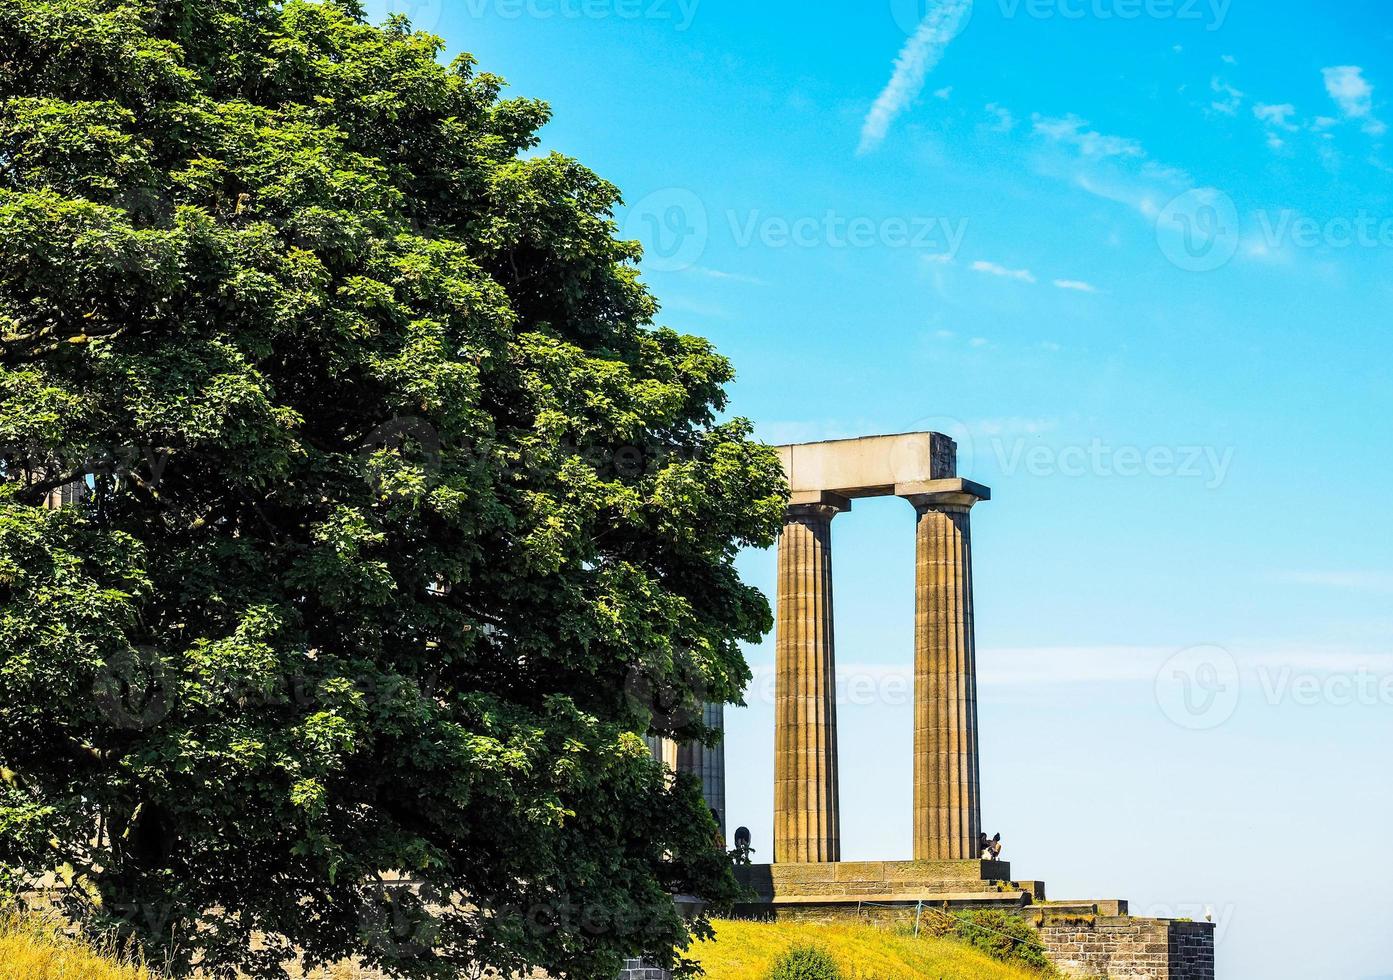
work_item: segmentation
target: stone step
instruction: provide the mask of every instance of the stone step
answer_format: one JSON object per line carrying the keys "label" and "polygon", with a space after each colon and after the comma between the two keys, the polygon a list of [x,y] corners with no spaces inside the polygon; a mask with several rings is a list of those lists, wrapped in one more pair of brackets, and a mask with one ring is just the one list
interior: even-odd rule
{"label": "stone step", "polygon": [[1097,899],[1099,900],[1059,901],[1042,901],[1033,903],[1032,908],[1048,915],[1066,916],[1071,915],[1087,915],[1107,917],[1120,917],[1129,915],[1129,906],[1127,900],[1113,899]]}

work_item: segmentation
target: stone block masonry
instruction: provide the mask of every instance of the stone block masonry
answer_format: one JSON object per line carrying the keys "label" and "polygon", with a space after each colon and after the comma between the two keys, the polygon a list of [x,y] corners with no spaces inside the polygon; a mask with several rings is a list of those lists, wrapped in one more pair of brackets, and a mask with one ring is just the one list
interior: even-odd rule
{"label": "stone block masonry", "polygon": [[626,961],[624,967],[618,975],[617,980],[670,980],[671,974],[664,970],[635,959]]}
{"label": "stone block masonry", "polygon": [[1110,980],[1214,980],[1214,924],[1171,920],[1097,916],[1053,916],[1043,913],[1031,918],[1039,932],[1047,956],[1061,972],[1074,977],[1104,977]]}

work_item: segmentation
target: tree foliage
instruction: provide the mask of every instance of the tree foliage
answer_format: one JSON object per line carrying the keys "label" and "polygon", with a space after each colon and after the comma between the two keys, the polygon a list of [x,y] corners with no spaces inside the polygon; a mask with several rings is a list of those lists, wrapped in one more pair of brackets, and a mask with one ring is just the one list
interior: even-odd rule
{"label": "tree foliage", "polygon": [[[274,977],[297,951],[311,965],[350,955],[409,976],[456,976],[471,963],[600,978],[639,951],[672,963],[688,936],[671,895],[729,900],[734,882],[694,783],[666,780],[643,746],[644,733],[703,738],[699,701],[736,701],[749,676],[738,646],[770,628],[768,602],[735,574],[736,549],[772,543],[785,494],[778,462],[741,421],[720,421],[732,368],[703,340],[655,326],[656,303],[637,278],[638,245],[615,239],[616,189],[567,156],[534,153],[547,106],[500,96],[502,82],[399,18],[371,27],[349,0],[0,0],[0,860],[14,889],[57,880],[69,910],[94,928],[117,923],[171,970]],[[53,489],[77,483],[89,489],[77,506],[43,507]]]}

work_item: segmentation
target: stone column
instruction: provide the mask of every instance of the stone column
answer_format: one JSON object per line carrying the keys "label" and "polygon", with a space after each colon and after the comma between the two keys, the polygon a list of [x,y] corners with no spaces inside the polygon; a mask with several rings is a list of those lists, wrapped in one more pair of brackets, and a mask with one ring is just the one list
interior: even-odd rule
{"label": "stone column", "polygon": [[[679,748],[677,758],[677,771],[695,775],[701,782],[703,795],[709,808],[715,811],[723,840],[727,825],[725,795],[725,775],[724,742],[720,741],[713,747],[708,747],[699,742],[685,743]],[[723,704],[705,704],[702,723],[708,728],[718,730],[724,734]]]}
{"label": "stone column", "polygon": [[677,743],[672,739],[650,735],[645,737],[645,741],[654,760],[660,763],[671,773],[675,773],[677,769],[679,752]]}
{"label": "stone column", "polygon": [[914,791],[914,860],[966,860],[979,858],[980,794],[970,515],[972,505],[991,496],[988,489],[961,479],[945,479],[896,489],[917,508],[916,555]]}
{"label": "stone column", "polygon": [[832,863],[840,859],[840,846],[830,523],[836,514],[850,508],[849,500],[832,493],[796,494],[788,509],[778,549],[778,580],[776,658],[774,863]]}

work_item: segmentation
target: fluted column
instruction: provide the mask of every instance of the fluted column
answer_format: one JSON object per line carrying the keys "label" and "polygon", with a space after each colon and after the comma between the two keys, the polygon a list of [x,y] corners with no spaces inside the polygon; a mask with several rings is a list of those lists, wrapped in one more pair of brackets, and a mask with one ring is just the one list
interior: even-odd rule
{"label": "fluted column", "polygon": [[788,509],[779,544],[776,655],[776,716],[774,844],[773,859],[775,863],[815,863],[839,861],[840,849],[830,524],[834,515],[850,507],[849,501],[832,493],[796,497]]}
{"label": "fluted column", "polygon": [[706,728],[722,732],[722,740],[710,748],[699,742],[684,743],[678,750],[677,771],[695,775],[701,783],[704,799],[715,815],[724,840],[726,825],[724,734],[723,705],[718,703],[704,705],[703,723]]}
{"label": "fluted column", "polygon": [[648,735],[644,737],[648,748],[654,760],[660,763],[671,773],[676,773],[678,768],[679,751],[677,743],[672,739],[659,736]]}
{"label": "fluted column", "polygon": [[981,822],[970,514],[973,504],[990,497],[987,488],[959,479],[935,481],[897,490],[916,507],[915,711],[914,752],[914,859],[919,860],[962,860],[978,858]]}

